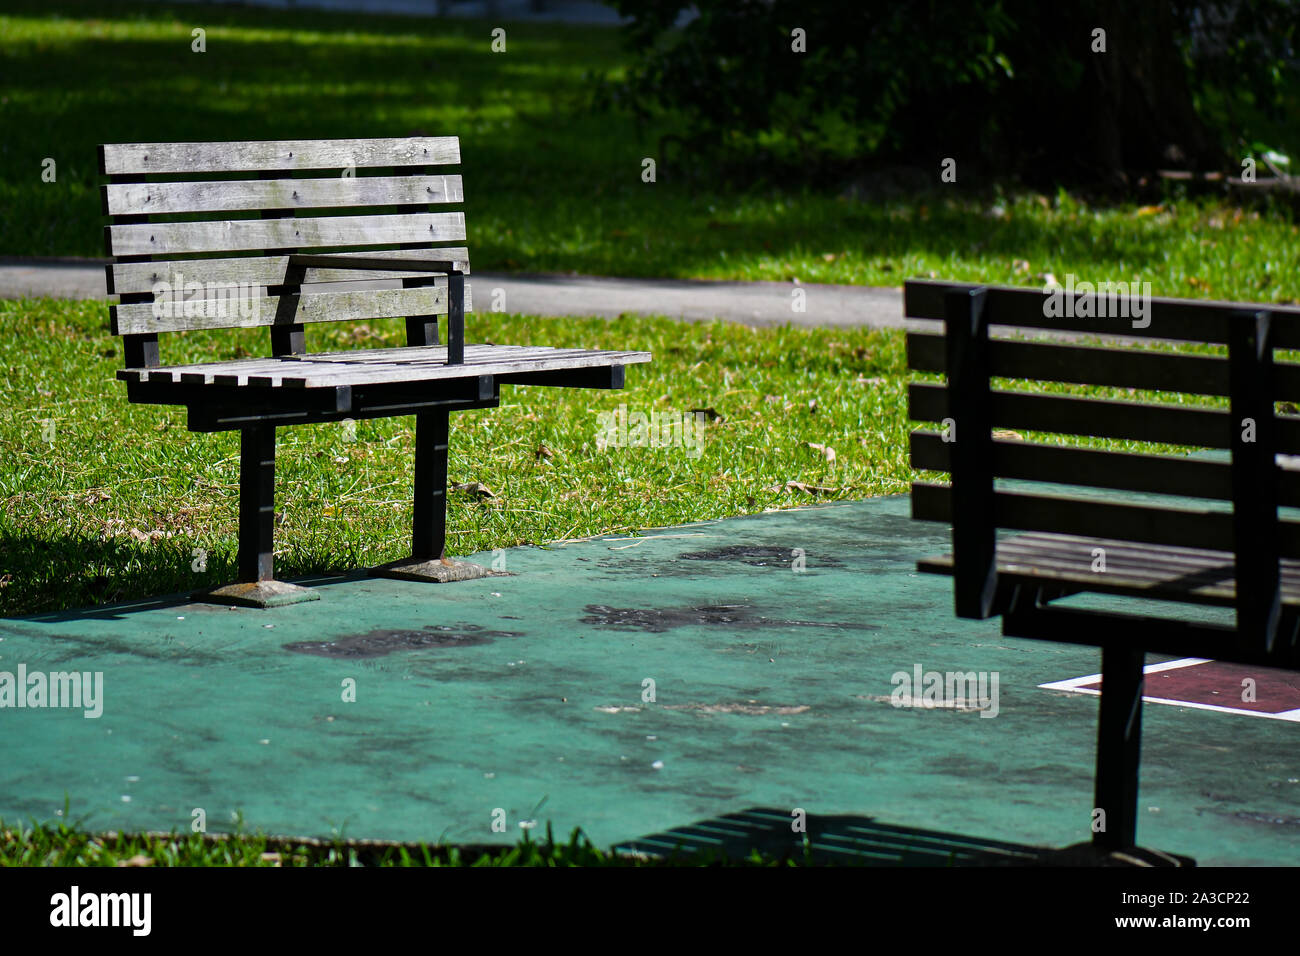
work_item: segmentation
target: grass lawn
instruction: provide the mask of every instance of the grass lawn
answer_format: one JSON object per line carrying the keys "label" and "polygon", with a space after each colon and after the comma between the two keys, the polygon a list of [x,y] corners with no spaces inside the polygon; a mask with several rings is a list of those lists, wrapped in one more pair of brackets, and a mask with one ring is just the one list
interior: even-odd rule
{"label": "grass lawn", "polygon": [[391,867],[629,867],[665,865],[750,866],[799,865],[808,861],[799,859],[780,860],[756,851],[749,858],[734,861],[715,854],[683,855],[661,861],[648,861],[599,849],[579,833],[572,834],[567,842],[555,841],[549,829],[543,842],[525,838],[514,846],[416,846],[271,840],[262,835],[243,834],[227,838],[188,834],[157,835],[91,834],[73,824],[0,825],[0,866],[82,866],[117,867],[171,866],[304,867],[368,866]]}
{"label": "grass lawn", "polygon": [[[1300,300],[1300,228],[1286,210],[1246,211],[1220,201],[1171,199],[1158,205],[1091,208],[1066,195],[999,194],[995,185],[967,176],[928,195],[873,201],[844,198],[845,183],[735,191],[716,184],[686,151],[659,155],[660,136],[677,132],[670,124],[640,129],[627,115],[592,113],[590,76],[616,76],[626,63],[617,32],[606,28],[535,24],[509,27],[506,53],[491,53],[488,22],[89,0],[9,0],[0,19],[0,255],[101,255],[102,227],[95,148],[99,143],[455,134],[462,138],[470,244],[476,268],[646,276],[729,278],[896,285],[910,275],[1041,285],[1041,276],[1151,281],[1156,294],[1279,302]],[[640,179],[645,156],[659,161],[657,183]],[[206,53],[191,52],[191,30],[206,29]],[[57,182],[41,181],[46,157],[57,162]]]}
{"label": "grass lawn", "polygon": [[[474,313],[467,317],[467,340],[506,344],[651,350],[654,362],[628,368],[628,388],[618,391],[505,387],[501,407],[453,414],[450,481],[487,487],[449,495],[449,552],[458,555],[607,533],[637,533],[645,529],[831,500],[905,492],[910,479],[904,335],[899,330],[752,328],[725,323],[692,324],[661,318],[584,319]],[[129,404],[114,373],[122,365],[120,341],[108,333],[106,305],[48,300],[0,301],[0,615],[35,613],[170,593],[236,580],[238,432],[191,433],[181,407]],[[277,431],[277,578],[350,571],[409,555],[414,438],[412,417],[290,427]],[[600,447],[601,414],[622,407],[629,413],[706,416],[701,447]],[[163,336],[164,363],[220,360],[267,352],[262,329]],[[403,345],[402,320],[382,320],[347,329],[309,327],[309,350]],[[1004,386],[1223,407],[1225,399],[995,380]],[[1173,448],[1089,439],[1098,446],[1173,453]],[[196,571],[196,548],[206,553],[206,569]],[[1026,432],[1029,439],[1063,440]]]}
{"label": "grass lawn", "polygon": [[[837,497],[862,497],[907,489],[905,359],[901,333],[858,330],[753,329],[722,323],[694,325],[654,318],[560,319],[476,312],[466,319],[469,341],[649,350],[655,361],[630,368],[623,392],[506,387],[500,408],[457,413],[452,419],[451,481],[486,485],[495,498],[463,491],[449,496],[449,551],[457,554],[734,515]],[[108,333],[106,305],[52,300],[0,301],[0,555],[0,616],[103,603],[235,580],[239,435],[189,433],[183,408],[128,404],[114,373],[122,364],[120,341]],[[351,570],[409,554],[414,422],[410,417],[357,421],[353,437],[341,422],[278,431],[277,577]],[[599,414],[622,406],[648,414],[713,409],[698,456],[686,447],[598,448]],[[162,343],[164,362],[203,361],[266,353],[264,335],[255,330],[166,336]],[[348,330],[314,327],[308,331],[310,349],[402,345],[402,321],[386,319]],[[195,548],[207,551],[206,572],[193,571]],[[792,480],[819,490],[788,488]]]}

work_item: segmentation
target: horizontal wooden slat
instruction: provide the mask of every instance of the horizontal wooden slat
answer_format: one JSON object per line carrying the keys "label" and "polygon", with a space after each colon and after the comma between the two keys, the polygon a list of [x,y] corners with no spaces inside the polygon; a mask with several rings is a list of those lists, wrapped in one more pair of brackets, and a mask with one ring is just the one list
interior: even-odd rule
{"label": "horizontal wooden slat", "polygon": [[132,224],[108,226],[109,250],[115,256],[151,255],[155,256],[264,249],[296,248],[300,250],[314,248],[464,240],[466,236],[464,215],[461,211],[379,216],[352,216]]}
{"label": "horizontal wooden slat", "polygon": [[117,374],[122,381],[153,382],[193,385],[242,386],[272,388],[335,388],[345,385],[376,385],[390,383],[430,381],[488,375],[502,375],[638,364],[652,360],[649,352],[482,345],[466,345],[464,365],[447,365],[445,346],[365,350],[343,353],[320,353],[147,369],[124,369]]}
{"label": "horizontal wooden slat", "polygon": [[[441,285],[403,289],[369,289],[301,294],[294,310],[281,316],[278,310],[292,308],[291,297],[261,296],[256,299],[256,314],[242,315],[235,301],[227,302],[226,315],[209,314],[192,316],[179,315],[155,317],[153,302],[110,306],[112,334],[156,333],[224,328],[251,328],[282,324],[302,324],[327,321],[359,321],[369,319],[422,315],[439,315],[447,313],[447,291],[444,279]],[[469,312],[473,306],[468,282],[465,288],[465,309]],[[214,309],[210,299],[208,309]]]}
{"label": "horizontal wooden slat", "polygon": [[[1071,589],[1220,606],[1233,606],[1235,599],[1235,567],[1232,553],[1200,549],[1150,545],[1115,539],[1042,533],[1032,533],[1007,537],[997,543],[997,564],[999,576],[1037,586],[1054,586]],[[1300,564],[1288,558],[1279,562],[1283,604],[1300,605]],[[952,555],[922,559],[917,568],[927,573],[952,574]],[[1105,549],[1106,571],[1095,571],[1093,549],[1099,547]]]}
{"label": "horizontal wooden slat", "polygon": [[455,203],[463,201],[462,179],[459,175],[443,176],[334,177],[317,179],[293,179],[192,182],[110,184],[104,187],[106,208],[110,215],[175,214],[196,212],[324,208],[405,204]]}
{"label": "horizontal wooden slat", "polygon": [[[1141,454],[1042,444],[1016,440],[994,439],[993,467],[995,477],[1150,493],[1224,500],[1232,499],[1230,463],[1164,455]],[[918,470],[949,471],[951,445],[936,432],[917,430],[910,435],[911,463]],[[1300,471],[1286,466],[1279,473],[1279,504],[1300,507]]]}
{"label": "horizontal wooden slat", "polygon": [[[1053,495],[1033,495],[1016,492],[999,491],[994,494],[995,521],[998,528],[1111,538],[1120,540],[1231,552],[1233,545],[1232,513],[1107,502]],[[950,486],[918,482],[912,485],[913,517],[919,520],[952,522]],[[1291,558],[1300,557],[1300,522],[1278,521],[1282,555]]]}
{"label": "horizontal wooden slat", "polygon": [[329,169],[457,164],[461,162],[458,137],[452,136],[346,140],[255,141],[211,143],[112,144],[101,146],[101,171],[108,175],[125,175],[204,172],[270,171]]}
{"label": "horizontal wooden slat", "polygon": [[[288,255],[114,263],[109,267],[110,294],[147,293],[161,282],[173,287],[189,282],[208,283],[247,283],[260,286],[278,285],[285,281]],[[377,255],[387,258],[420,261],[449,259],[458,263],[463,273],[470,273],[468,248],[447,246],[424,249],[348,252],[330,254],[348,257],[373,257]],[[426,273],[402,271],[382,272],[327,268],[307,270],[305,284],[404,278],[428,278]]]}
{"label": "horizontal wooden slat", "polygon": [[[1073,435],[1221,449],[1229,447],[1231,420],[1227,412],[1168,404],[1141,403],[995,390],[992,394],[993,425],[1001,427]],[[909,387],[909,415],[916,421],[941,421],[948,416],[947,389],[940,384],[912,383]],[[1296,454],[1300,448],[1300,418],[1279,415],[1276,420],[1279,450],[1286,454]]]}
{"label": "horizontal wooden slat", "polygon": [[[1229,395],[1228,360],[1222,357],[1164,353],[1125,346],[1108,348],[1016,341],[994,338],[990,344],[991,375],[998,377],[1222,396]],[[911,332],[906,336],[909,367],[916,371],[943,373],[947,371],[944,335]],[[1277,400],[1300,401],[1300,365],[1277,362],[1274,367]]]}
{"label": "horizontal wooden slat", "polygon": [[1045,316],[1044,307],[1048,293],[1041,289],[1000,287],[932,280],[911,279],[905,282],[904,313],[909,318],[940,320],[944,317],[943,297],[948,292],[985,287],[987,316],[991,325],[1091,334],[1106,337],[1136,337],[1226,344],[1228,337],[1228,310],[1267,311],[1274,315],[1273,332],[1275,348],[1300,349],[1300,307],[1269,304],[1188,300],[1158,297],[1150,298],[1149,326],[1134,329],[1130,318],[1072,318]]}

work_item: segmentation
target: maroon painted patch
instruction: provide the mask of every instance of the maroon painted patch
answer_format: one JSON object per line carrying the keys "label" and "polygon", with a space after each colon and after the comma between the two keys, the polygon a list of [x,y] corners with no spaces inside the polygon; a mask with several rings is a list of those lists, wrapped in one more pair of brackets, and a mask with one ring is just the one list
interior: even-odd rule
{"label": "maroon painted patch", "polygon": [[[1270,714],[1276,714],[1300,709],[1300,673],[1290,671],[1215,661],[1208,661],[1145,674],[1144,697],[1230,708]],[[1254,701],[1242,700],[1246,678],[1254,681]],[[1077,685],[1079,690],[1098,690],[1102,683],[1097,681]]]}

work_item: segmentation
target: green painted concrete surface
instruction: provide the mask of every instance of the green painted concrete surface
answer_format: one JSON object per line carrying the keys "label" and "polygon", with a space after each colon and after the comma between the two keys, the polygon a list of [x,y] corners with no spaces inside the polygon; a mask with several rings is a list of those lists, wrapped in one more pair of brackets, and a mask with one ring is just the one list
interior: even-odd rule
{"label": "green painted concrete surface", "polygon": [[[947,550],[947,529],[910,520],[906,496],[759,515],[664,530],[642,538],[615,538],[502,552],[509,576],[445,585],[352,577],[319,581],[321,601],[268,610],[230,609],[174,600],[0,621],[0,671],[103,673],[102,716],[71,709],[1,708],[0,817],[9,822],[56,819],[67,796],[72,819],[91,829],[188,831],[197,808],[212,832],[230,832],[239,813],[246,828],[280,835],[474,843],[515,841],[529,819],[562,835],[579,826],[601,847],[750,807],[794,808],[1019,843],[1057,847],[1088,839],[1097,698],[1041,689],[1036,685],[1098,672],[1098,653],[1088,648],[1002,638],[997,622],[961,622],[952,616],[949,580],[915,574],[915,559]],[[1300,863],[1300,724],[1153,704],[1145,708],[1140,843],[1215,864]],[[894,707],[894,673],[921,670],[997,673],[997,717],[972,709]],[[806,571],[794,570],[793,549],[803,549]]]}

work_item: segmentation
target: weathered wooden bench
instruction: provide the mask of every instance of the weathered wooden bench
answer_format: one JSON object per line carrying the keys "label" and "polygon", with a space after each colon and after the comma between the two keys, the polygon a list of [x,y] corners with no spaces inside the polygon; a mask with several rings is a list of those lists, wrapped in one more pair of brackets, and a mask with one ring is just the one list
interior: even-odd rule
{"label": "weathered wooden bench", "polygon": [[[1300,466],[1286,456],[1300,454],[1300,416],[1275,413],[1275,402],[1300,402],[1300,363],[1274,360],[1273,349],[1300,349],[1300,309],[1153,298],[1141,322],[1097,316],[1099,296],[1086,308],[1049,308],[1049,291],[910,280],[905,287],[905,315],[944,323],[937,331],[908,334],[909,365],[915,371],[946,374],[947,384],[913,382],[908,396],[912,420],[943,423],[941,430],[920,428],[911,435],[911,461],[916,470],[950,473],[950,484],[919,481],[912,486],[913,517],[952,524],[953,554],[920,561],[919,571],[953,575],[956,615],[976,619],[1000,615],[1004,635],[1101,647],[1102,679],[1095,790],[1094,848],[1106,852],[1135,845],[1144,653],[1300,669],[1300,522],[1279,515],[1279,508],[1300,506]],[[1140,443],[1142,453],[1018,438],[1016,431],[994,436],[995,428]],[[1119,398],[994,386],[994,378],[1120,388]],[[1141,340],[1212,344],[1216,349],[1177,353]],[[1172,396],[1214,396],[1218,406],[1182,402]],[[1233,611],[1188,613],[1189,605],[1219,606]],[[1133,391],[1156,393],[1157,402],[1128,400]],[[1159,445],[1200,449],[1202,454],[1171,453]],[[1062,604],[1071,595],[1112,596]]]}
{"label": "weathered wooden bench", "polygon": [[[412,557],[374,571],[413,580],[445,581],[481,576],[485,569],[445,557],[449,412],[498,406],[502,384],[621,389],[626,365],[650,361],[648,353],[464,343],[464,315],[471,307],[468,249],[440,244],[466,240],[464,213],[439,208],[463,200],[461,175],[447,175],[444,167],[461,162],[457,137],[358,140],[104,145],[100,150],[108,254],[108,292],[121,298],[111,311],[113,333],[123,336],[126,367],[119,372],[132,402],[186,405],[191,431],[241,430],[238,583],[206,593],[209,600],[263,607],[316,598],[314,591],[273,580],[275,428],[282,426],[403,415],[417,417]],[[170,366],[161,364],[158,335],[169,331],[268,327],[270,357]],[[308,323],[353,321],[405,317],[406,347],[309,353],[305,327]],[[439,317],[446,319],[446,343],[439,342]]]}

